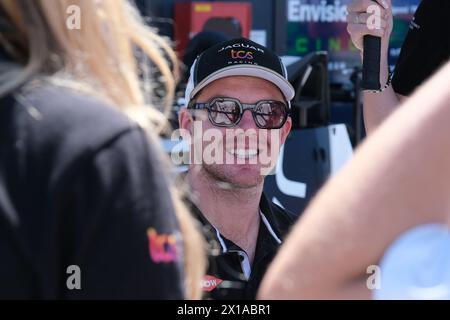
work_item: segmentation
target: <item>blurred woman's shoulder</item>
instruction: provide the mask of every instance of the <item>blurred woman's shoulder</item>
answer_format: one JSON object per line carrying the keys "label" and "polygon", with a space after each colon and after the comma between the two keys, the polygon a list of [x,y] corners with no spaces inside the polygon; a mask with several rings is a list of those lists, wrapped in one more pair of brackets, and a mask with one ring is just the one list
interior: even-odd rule
{"label": "blurred woman's shoulder", "polygon": [[128,131],[138,129],[137,125],[121,112],[108,105],[106,101],[89,94],[83,90],[63,84],[57,84],[47,79],[35,79],[14,91],[0,101],[0,105],[9,110],[7,117],[12,130],[20,132],[30,140],[34,140],[31,145],[49,144],[53,145],[61,143],[75,147],[95,148],[116,136]]}

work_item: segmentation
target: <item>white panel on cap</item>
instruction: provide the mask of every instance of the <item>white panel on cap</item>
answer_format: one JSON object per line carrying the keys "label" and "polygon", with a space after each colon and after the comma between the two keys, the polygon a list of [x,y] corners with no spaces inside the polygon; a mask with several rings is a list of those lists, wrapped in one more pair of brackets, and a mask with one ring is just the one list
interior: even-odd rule
{"label": "white panel on cap", "polygon": [[196,64],[197,64],[198,58],[197,58],[192,65],[190,70],[190,74],[185,92],[185,106],[183,107],[187,107],[190,101],[190,97],[191,93],[194,89],[194,72]]}

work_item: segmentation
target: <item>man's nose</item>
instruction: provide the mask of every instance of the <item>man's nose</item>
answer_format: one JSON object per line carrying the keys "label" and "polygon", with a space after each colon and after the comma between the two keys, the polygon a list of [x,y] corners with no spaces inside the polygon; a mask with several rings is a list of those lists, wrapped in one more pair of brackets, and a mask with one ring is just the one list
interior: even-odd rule
{"label": "man's nose", "polygon": [[257,129],[257,127],[253,118],[253,116],[251,110],[245,110],[242,116],[241,120],[239,124],[239,127],[243,129]]}

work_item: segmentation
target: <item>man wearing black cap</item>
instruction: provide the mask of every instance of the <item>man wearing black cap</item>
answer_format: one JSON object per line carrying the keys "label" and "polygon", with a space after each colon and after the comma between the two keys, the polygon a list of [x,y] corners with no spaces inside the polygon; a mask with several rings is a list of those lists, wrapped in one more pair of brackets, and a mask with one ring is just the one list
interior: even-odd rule
{"label": "man wearing black cap", "polygon": [[210,266],[203,282],[203,289],[207,298],[220,299],[254,299],[263,275],[294,220],[295,216],[269,201],[263,193],[264,178],[274,167],[281,146],[285,141],[291,128],[290,101],[294,96],[294,90],[288,81],[286,69],[278,56],[262,46],[247,39],[234,39],[214,46],[202,53],[193,64],[186,92],[186,108],[182,109],[179,116],[180,128],[191,137],[191,161],[186,178],[190,186],[194,210],[198,218],[209,232],[211,242],[217,244],[210,257]]}

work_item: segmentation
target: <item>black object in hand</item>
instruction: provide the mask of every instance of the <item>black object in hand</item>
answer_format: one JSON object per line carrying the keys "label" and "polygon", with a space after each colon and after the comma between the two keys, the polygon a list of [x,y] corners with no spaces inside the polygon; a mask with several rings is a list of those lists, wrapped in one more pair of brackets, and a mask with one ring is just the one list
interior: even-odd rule
{"label": "black object in hand", "polygon": [[381,40],[381,38],[376,36],[366,35],[363,40],[364,49],[363,54],[363,67],[362,84],[362,88],[368,90],[380,90],[381,86],[380,81]]}

